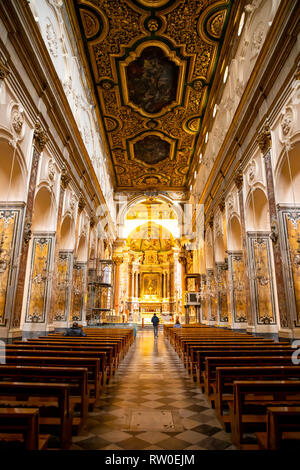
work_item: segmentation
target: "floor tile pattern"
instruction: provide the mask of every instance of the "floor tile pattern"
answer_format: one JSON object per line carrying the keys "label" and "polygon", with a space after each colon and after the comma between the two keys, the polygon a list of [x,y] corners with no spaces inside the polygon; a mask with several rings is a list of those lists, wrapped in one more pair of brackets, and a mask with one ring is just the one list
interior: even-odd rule
{"label": "floor tile pattern", "polygon": [[187,373],[178,356],[160,331],[158,339],[154,339],[152,330],[138,331],[134,345],[120,365],[116,374],[106,387],[95,407],[94,411],[90,413],[85,425],[78,436],[73,436],[72,450],[162,450],[230,450],[235,448],[231,443],[230,434],[226,433],[217,419],[214,412],[205,396],[201,391],[198,384],[194,383]]}

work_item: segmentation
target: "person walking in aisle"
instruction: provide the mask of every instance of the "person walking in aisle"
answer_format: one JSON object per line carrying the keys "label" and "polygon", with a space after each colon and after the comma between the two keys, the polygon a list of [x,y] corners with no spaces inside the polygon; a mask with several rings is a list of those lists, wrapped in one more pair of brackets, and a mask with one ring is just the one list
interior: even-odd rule
{"label": "person walking in aisle", "polygon": [[154,334],[154,338],[157,338],[158,336],[158,331],[159,319],[155,312],[151,320],[152,324],[153,322]]}

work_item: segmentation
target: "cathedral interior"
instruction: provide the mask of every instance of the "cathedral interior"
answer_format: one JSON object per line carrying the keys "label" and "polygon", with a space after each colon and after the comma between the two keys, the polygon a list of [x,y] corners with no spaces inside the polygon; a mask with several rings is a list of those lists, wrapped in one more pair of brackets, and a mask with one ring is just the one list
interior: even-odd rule
{"label": "cathedral interior", "polygon": [[[255,429],[247,441],[238,422],[230,401],[224,412],[219,381],[210,384],[207,359],[214,351],[202,357],[201,348],[219,348],[219,355],[229,360],[217,366],[267,367],[269,372],[259,371],[256,380],[273,380],[274,390],[290,378],[289,367],[293,366],[293,391],[284,389],[286,410],[297,432],[290,438],[278,438],[275,449],[291,440],[295,449],[300,443],[300,369],[290,356],[300,334],[300,70],[299,3],[294,0],[6,0],[0,3],[0,446],[31,446],[80,450],[180,450],[269,449],[274,440],[263,427]],[[62,424],[61,442],[51,431],[41,434],[39,444],[11,440],[8,429],[14,407],[13,397],[7,407],[7,378],[16,383],[13,368],[19,367],[28,382],[28,367],[44,369],[42,382],[47,383],[47,368],[82,364],[101,350],[99,380],[86,408],[74,412],[73,425],[78,422],[77,435],[68,436],[68,424]],[[72,339],[63,336],[76,322],[88,337]],[[35,419],[46,420],[35,396]],[[159,317],[158,339],[153,334],[153,316]],[[265,406],[265,414],[274,425],[276,413]],[[47,351],[47,357],[41,366],[36,357]],[[252,347],[260,361],[249,362]],[[244,393],[234,381],[233,396]],[[228,349],[236,351],[230,363]],[[16,396],[18,384],[8,390]],[[58,383],[68,383],[57,374]]]}

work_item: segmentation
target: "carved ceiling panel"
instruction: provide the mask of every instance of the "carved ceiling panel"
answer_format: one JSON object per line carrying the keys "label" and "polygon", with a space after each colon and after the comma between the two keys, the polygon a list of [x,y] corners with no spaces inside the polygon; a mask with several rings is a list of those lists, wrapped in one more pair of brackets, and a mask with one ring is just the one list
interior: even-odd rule
{"label": "carved ceiling panel", "polygon": [[229,18],[233,12],[231,0],[75,0],[68,4],[71,21],[80,46],[82,40],[83,46],[80,50],[89,66],[100,118],[100,125],[114,171],[115,185],[116,190],[144,189],[185,191],[196,149],[199,145],[201,126],[213,80],[219,80],[215,73]]}

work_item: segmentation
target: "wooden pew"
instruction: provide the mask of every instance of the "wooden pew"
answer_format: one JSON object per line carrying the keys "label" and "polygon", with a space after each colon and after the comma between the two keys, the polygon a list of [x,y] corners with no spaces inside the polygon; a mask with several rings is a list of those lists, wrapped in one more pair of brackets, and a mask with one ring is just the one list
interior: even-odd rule
{"label": "wooden pew", "polygon": [[[27,406],[31,407],[38,407],[40,411],[40,427],[55,429],[59,431],[60,440],[60,444],[63,449],[67,449],[71,443],[73,410],[70,403],[70,388],[68,384],[49,383],[15,382],[0,382],[0,400],[7,407],[12,406],[15,402],[15,405],[26,402]],[[52,405],[53,401],[49,401],[50,398],[55,399],[58,417],[49,416],[46,407]],[[44,412],[46,416],[43,416]]]}
{"label": "wooden pew", "polygon": [[244,441],[244,433],[250,430],[253,432],[261,431],[261,427],[265,431],[266,421],[266,415],[268,407],[277,405],[282,406],[300,405],[300,381],[279,381],[274,380],[270,381],[235,381],[233,393],[234,398],[233,402],[229,402],[231,415],[231,422],[232,438],[233,444],[242,449],[246,449],[257,448],[257,445],[247,445]]}
{"label": "wooden pew", "polygon": [[286,406],[282,407],[267,407],[267,422],[266,426],[267,428],[266,432],[259,432],[255,433],[258,441],[259,448],[262,450],[292,450],[299,449],[300,441],[300,407],[293,407]]}
{"label": "wooden pew", "polygon": [[231,417],[230,415],[224,415],[224,405],[233,401],[233,387],[235,381],[246,380],[296,380],[294,379],[300,380],[300,367],[295,365],[272,365],[264,366],[262,365],[258,366],[254,363],[250,366],[232,367],[218,367],[216,370],[216,388],[214,398],[217,416],[225,423],[230,423]]}
{"label": "wooden pew", "polygon": [[25,450],[46,450],[50,436],[51,435],[41,434],[39,432],[39,410],[36,408],[0,408],[0,449],[5,451],[5,444],[12,444],[7,449],[13,449],[17,440],[17,442],[22,442],[24,446]]}
{"label": "wooden pew", "polygon": [[289,355],[283,356],[272,355],[268,356],[260,356],[254,355],[252,356],[235,356],[223,357],[225,356],[207,357],[205,359],[205,369],[203,374],[204,380],[204,387],[205,393],[209,399],[213,400],[216,389],[216,371],[218,367],[231,367],[270,366],[278,366],[282,365],[291,366],[291,359]]}
{"label": "wooden pew", "polygon": [[232,340],[214,341],[206,342],[195,344],[196,343],[189,344],[191,343],[186,344],[187,348],[183,358],[185,367],[189,368],[188,369],[189,373],[193,374],[196,368],[197,356],[197,351],[201,350],[205,347],[218,347],[221,349],[224,345],[224,348],[242,347],[246,347],[250,348],[252,347],[257,348],[274,349],[281,348],[286,349],[290,349],[290,345],[279,343],[271,343],[253,340],[248,340],[246,341],[242,340],[238,340],[230,339]]}
{"label": "wooden pew", "polygon": [[17,347],[12,347],[11,348],[9,344],[5,353],[10,356],[16,355],[17,356],[28,356],[43,357],[45,356],[71,358],[95,358],[99,359],[99,364],[101,376],[101,384],[104,385],[107,381],[109,376],[107,377],[108,372],[108,368],[106,356],[105,352],[94,350],[84,350],[78,349],[70,351],[66,346],[61,347],[49,346],[46,345],[39,348],[36,345],[32,347],[29,345],[22,345],[22,349]]}
{"label": "wooden pew", "polygon": [[84,368],[66,367],[57,367],[13,365],[0,365],[0,382],[7,381],[23,381],[27,382],[34,381],[45,383],[52,382],[66,383],[70,385],[70,400],[74,405],[79,404],[80,410],[80,417],[73,417],[72,427],[78,432],[84,424],[88,414],[89,399],[88,382],[88,369]]}
{"label": "wooden pew", "polygon": [[291,358],[292,353],[294,350],[290,348],[254,348],[248,348],[242,347],[238,348],[232,347],[234,348],[204,348],[201,350],[197,350],[196,375],[197,380],[199,381],[201,386],[204,386],[204,378],[203,374],[205,370],[205,361],[206,357],[214,357],[218,356],[229,357],[262,356],[287,356]]}
{"label": "wooden pew", "polygon": [[50,367],[54,366],[63,368],[67,367],[82,368],[86,368],[88,371],[88,377],[89,403],[90,407],[94,405],[99,396],[101,389],[101,374],[100,370],[99,359],[86,357],[85,358],[71,357],[41,356],[37,355],[31,356],[32,355],[24,356],[13,355],[11,356],[6,356],[6,364],[8,365],[45,366]]}

